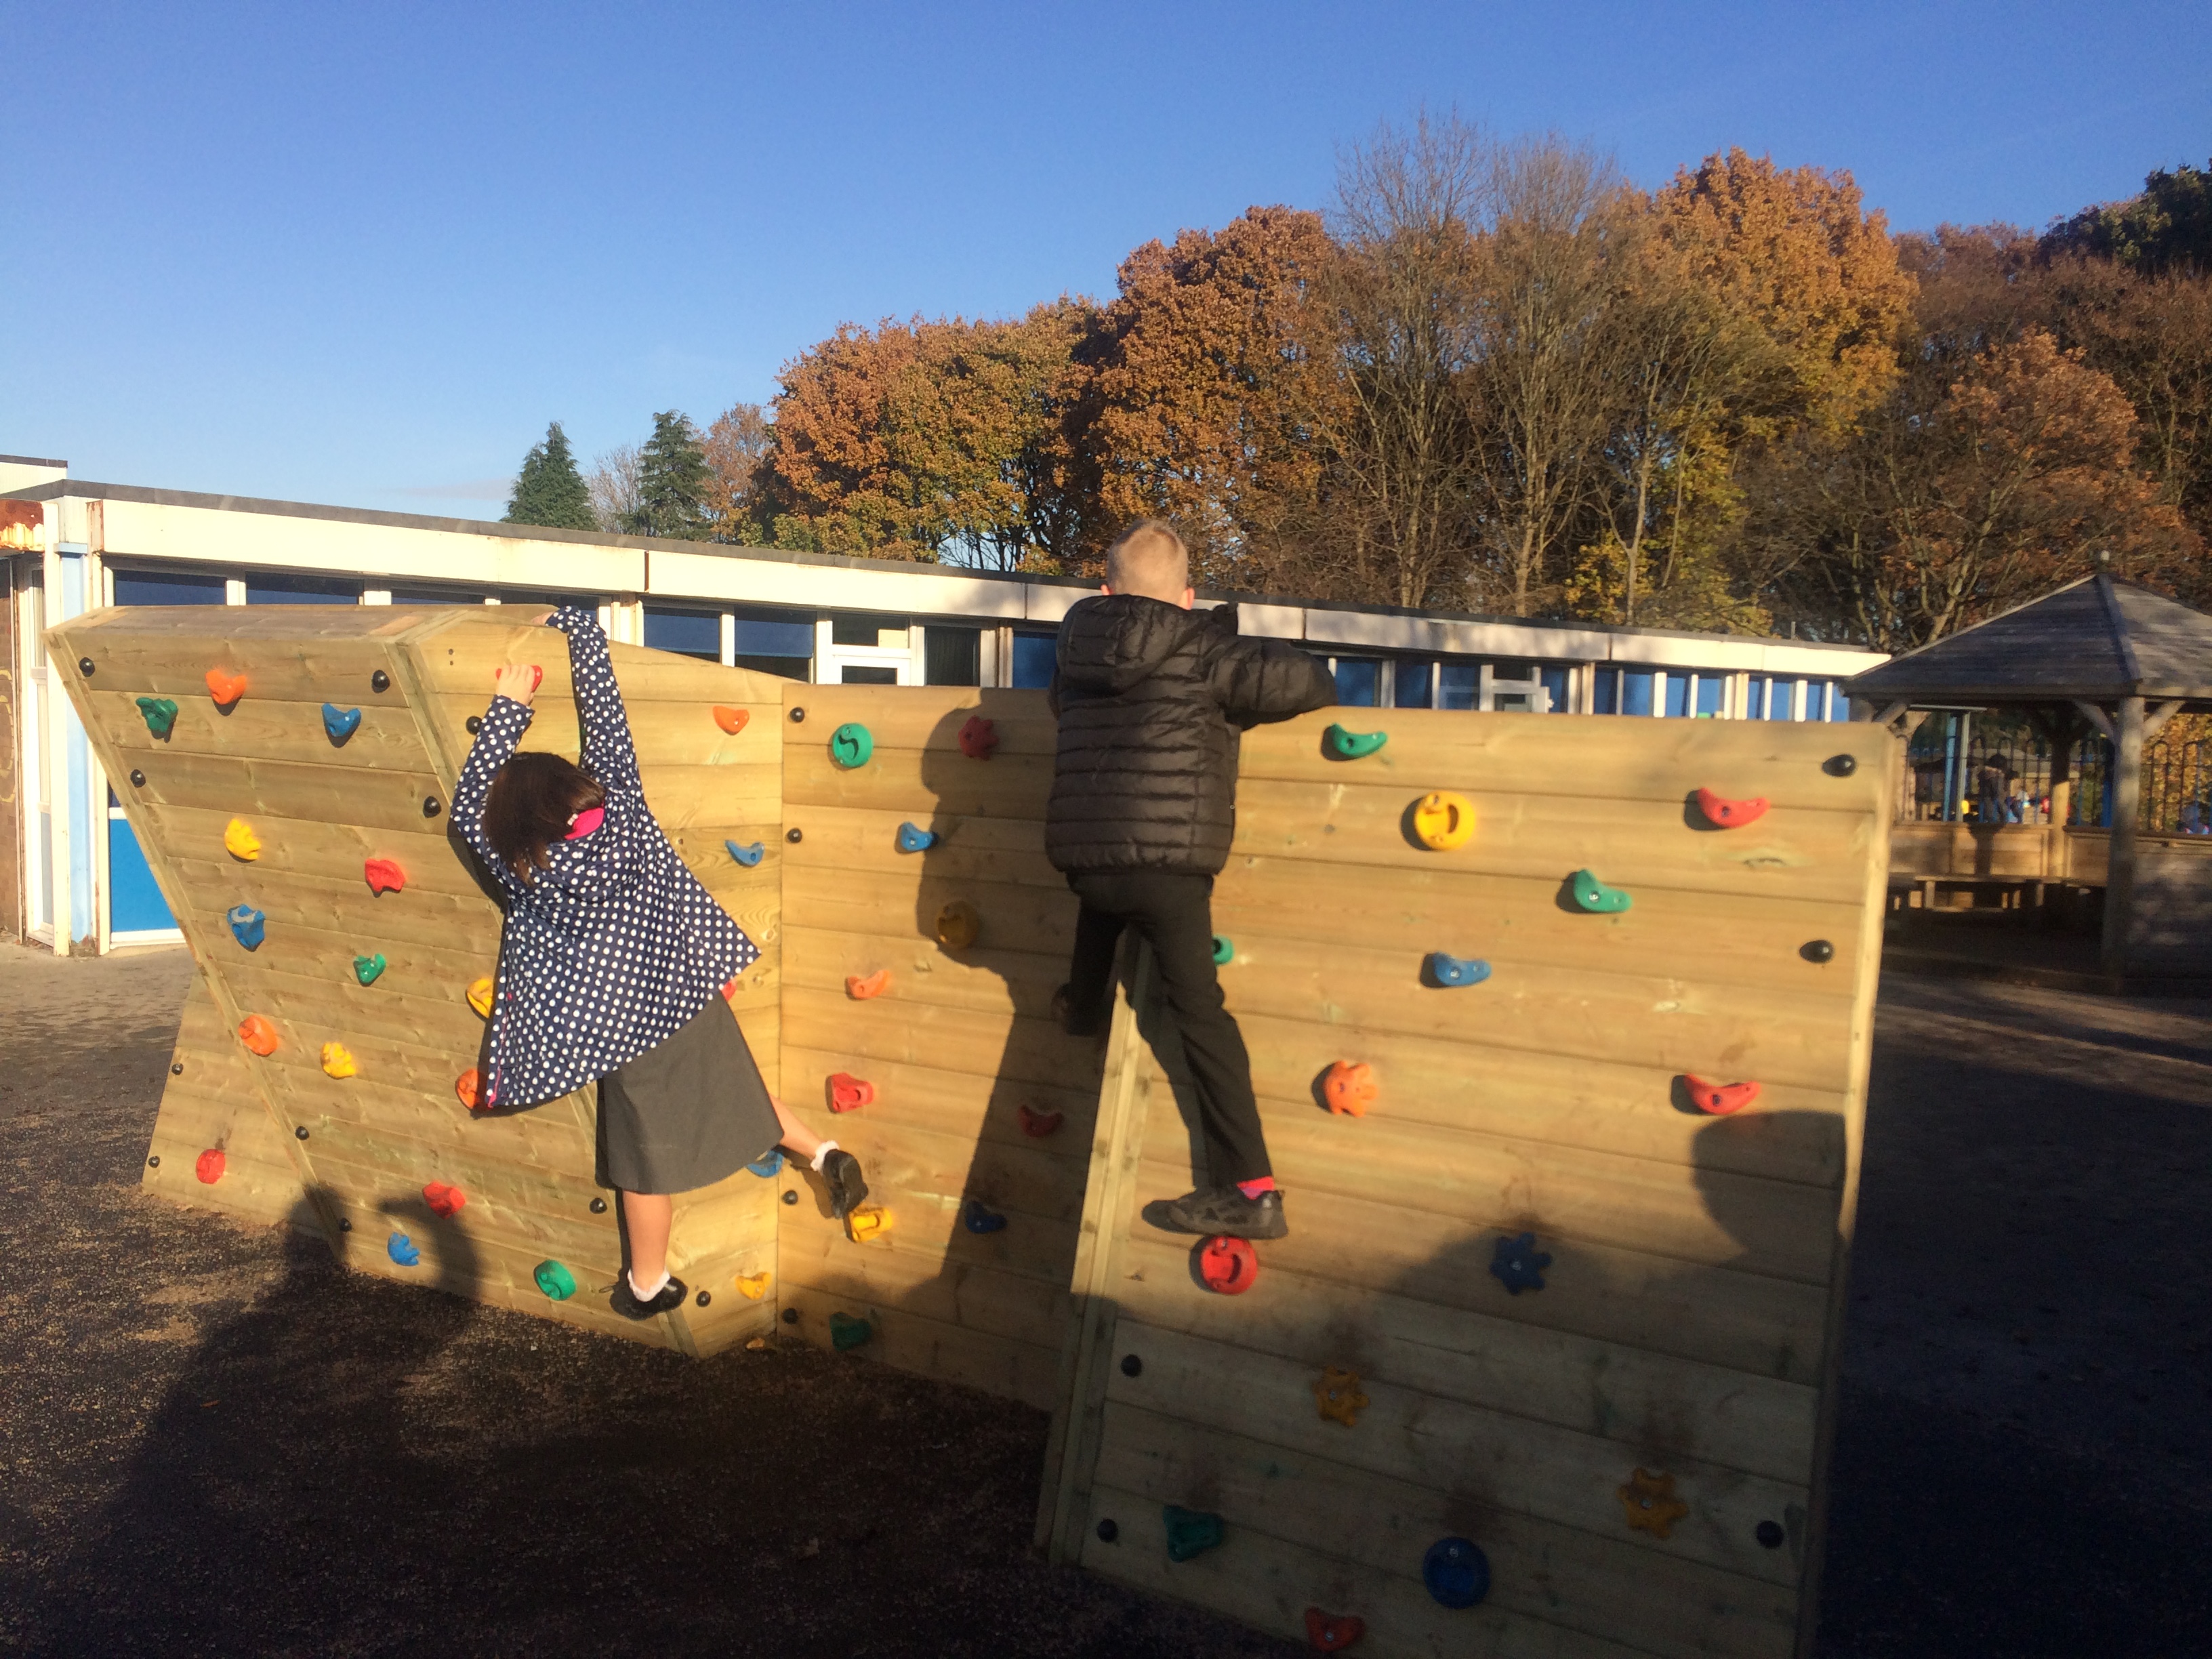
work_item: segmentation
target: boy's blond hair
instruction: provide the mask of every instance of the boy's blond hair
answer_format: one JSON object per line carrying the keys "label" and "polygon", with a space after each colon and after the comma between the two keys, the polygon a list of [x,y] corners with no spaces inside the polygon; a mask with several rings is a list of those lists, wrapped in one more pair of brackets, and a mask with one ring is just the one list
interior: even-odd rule
{"label": "boy's blond hair", "polygon": [[1179,605],[1190,585],[1188,550],[1171,525],[1156,519],[1145,519],[1130,525],[1109,547],[1106,556],[1105,583],[1116,594],[1136,594]]}

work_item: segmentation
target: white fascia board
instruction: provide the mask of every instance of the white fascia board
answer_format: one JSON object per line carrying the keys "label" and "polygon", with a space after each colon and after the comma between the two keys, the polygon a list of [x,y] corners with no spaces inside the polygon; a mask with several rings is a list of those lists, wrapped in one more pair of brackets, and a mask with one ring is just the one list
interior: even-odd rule
{"label": "white fascia board", "polygon": [[1890,659],[1890,653],[1865,650],[1819,649],[1784,643],[1766,645],[1762,651],[1762,660],[1757,671],[1790,677],[1847,678],[1867,672]]}
{"label": "white fascia board", "polygon": [[1059,584],[1024,584],[1024,621],[1057,627],[1070,609],[1083,599],[1097,596],[1098,590],[1090,586],[1073,586]]}
{"label": "white fascia board", "polygon": [[1024,614],[1024,584],[953,574],[934,567],[918,567],[911,573],[738,556],[690,554],[655,549],[649,556],[650,595],[658,599],[720,601],[917,616],[1020,620]]}
{"label": "white fascia board", "polygon": [[1864,672],[1887,659],[1883,653],[1832,647],[1814,647],[1756,638],[1687,638],[1639,635],[1612,635],[1609,659],[1619,663],[1778,674],[1790,677],[1844,678]]}
{"label": "white fascia board", "polygon": [[1241,635],[1301,641],[1306,638],[1307,611],[1303,607],[1255,603],[1240,603],[1237,611],[1237,631]]}
{"label": "white fascia board", "polygon": [[1563,660],[1583,660],[1604,656],[1607,635],[1582,629],[1530,623],[1476,622],[1308,607],[1304,613],[1304,638],[1310,642],[1356,646],[1381,650]]}
{"label": "white fascia board", "polygon": [[640,550],[260,513],[239,512],[109,499],[104,507],[105,548],[107,558],[172,560],[329,574],[599,593],[635,593],[644,582],[646,555]]}

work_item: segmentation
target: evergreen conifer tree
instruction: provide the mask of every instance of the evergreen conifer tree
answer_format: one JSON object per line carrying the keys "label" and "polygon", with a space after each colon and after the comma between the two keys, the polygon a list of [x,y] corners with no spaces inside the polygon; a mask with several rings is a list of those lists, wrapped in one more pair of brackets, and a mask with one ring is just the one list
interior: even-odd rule
{"label": "evergreen conifer tree", "polygon": [[687,416],[672,410],[655,414],[653,433],[640,452],[638,472],[639,506],[625,526],[633,534],[702,541],[710,538],[711,522],[706,502],[713,479],[699,435]]}
{"label": "evergreen conifer tree", "polygon": [[550,422],[544,441],[528,450],[515,482],[503,522],[583,530],[597,527],[589,495],[560,422]]}

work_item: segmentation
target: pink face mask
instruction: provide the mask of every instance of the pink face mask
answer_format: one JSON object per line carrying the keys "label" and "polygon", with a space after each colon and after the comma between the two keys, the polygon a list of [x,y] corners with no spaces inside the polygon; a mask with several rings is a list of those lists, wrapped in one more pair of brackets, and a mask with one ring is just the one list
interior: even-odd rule
{"label": "pink face mask", "polygon": [[564,839],[574,840],[587,836],[600,827],[605,817],[604,806],[594,806],[578,813],[573,820]]}

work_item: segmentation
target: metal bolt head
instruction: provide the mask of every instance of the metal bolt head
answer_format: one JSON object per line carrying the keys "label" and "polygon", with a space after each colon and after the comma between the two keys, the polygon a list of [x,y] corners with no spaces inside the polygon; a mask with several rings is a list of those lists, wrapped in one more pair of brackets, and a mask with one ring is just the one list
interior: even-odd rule
{"label": "metal bolt head", "polygon": [[465,724],[466,732],[472,736],[477,735],[481,731],[482,720],[480,716],[471,715],[466,718]]}
{"label": "metal bolt head", "polygon": [[129,775],[131,784],[137,787],[143,787],[146,781],[144,773],[140,769],[133,769]]}
{"label": "metal bolt head", "polygon": [[1816,939],[1802,946],[1799,954],[1808,962],[1818,964],[1824,964],[1832,961],[1836,953],[1834,945],[1831,941],[1822,939]]}
{"label": "metal bolt head", "polygon": [[422,814],[426,818],[433,818],[438,816],[442,810],[441,803],[434,796],[426,796],[423,799],[422,807]]}
{"label": "metal bolt head", "polygon": [[295,1130],[295,1138],[300,1140],[304,1141],[309,1139],[309,1130],[304,1126],[297,1126]]}
{"label": "metal bolt head", "polygon": [[782,1201],[787,1206],[796,1206],[799,1201],[799,1196],[795,1189],[786,1189],[782,1195]]}
{"label": "metal bolt head", "polygon": [[1121,1369],[1124,1376],[1133,1378],[1140,1375],[1143,1369],[1143,1363],[1139,1356],[1132,1353],[1124,1356],[1121,1363]]}
{"label": "metal bolt head", "polygon": [[1838,754],[1829,758],[1823,765],[1824,771],[1834,777],[1849,777],[1856,772],[1857,762],[1855,757],[1848,754]]}
{"label": "metal bolt head", "polygon": [[802,707],[795,707],[790,710],[788,718],[792,723],[803,723],[805,717],[805,709]]}
{"label": "metal bolt head", "polygon": [[800,829],[794,827],[787,831],[787,842],[793,844],[799,844],[803,839],[803,835]]}
{"label": "metal bolt head", "polygon": [[608,1206],[605,1198],[594,1197],[590,1201],[590,1211],[596,1215],[606,1212]]}
{"label": "metal bolt head", "polygon": [[173,1062],[170,1069],[173,1075],[181,1075],[185,1069],[183,1062]]}
{"label": "metal bolt head", "polygon": [[95,672],[95,665],[92,659],[88,656],[78,659],[78,667],[82,675],[88,677],[93,676]]}
{"label": "metal bolt head", "polygon": [[161,1158],[157,1155],[149,1155],[148,1164],[149,1168],[159,1169],[161,1163]]}
{"label": "metal bolt head", "polygon": [[374,672],[371,677],[371,684],[373,691],[380,694],[388,690],[391,683],[389,675],[386,671],[380,669]]}
{"label": "metal bolt head", "polygon": [[710,1292],[702,1289],[696,1293],[695,1300],[696,1305],[702,1308],[708,1306],[712,1299]]}

